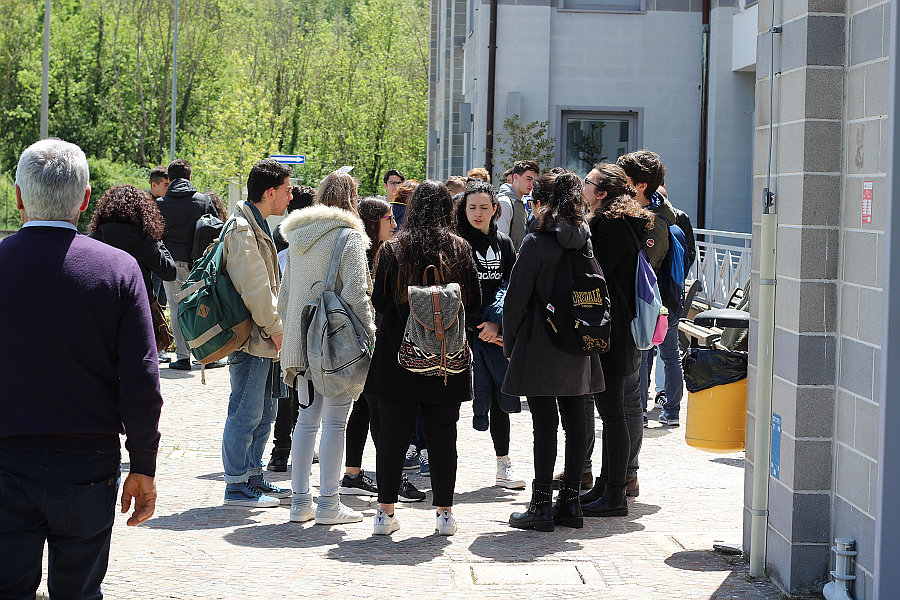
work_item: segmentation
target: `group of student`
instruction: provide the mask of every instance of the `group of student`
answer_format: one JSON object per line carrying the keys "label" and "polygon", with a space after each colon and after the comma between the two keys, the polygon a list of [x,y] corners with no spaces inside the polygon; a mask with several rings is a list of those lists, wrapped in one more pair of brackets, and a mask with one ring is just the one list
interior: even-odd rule
{"label": "group of student", "polygon": [[[628,327],[635,313],[634,289],[638,252],[664,245],[654,241],[654,203],[670,207],[661,187],[665,171],[656,153],[641,151],[622,157],[618,164],[598,163],[584,179],[560,167],[541,175],[536,163],[521,160],[510,170],[506,204],[484,174],[469,175],[454,196],[444,183],[408,181],[395,169],[383,177],[388,198],[358,198],[355,178],[338,171],[323,179],[310,206],[291,211],[274,233],[288,245],[282,250],[283,274],[277,305],[284,332],[280,369],[295,398],[278,415],[289,422],[296,418],[289,456],[292,466],[291,491],[275,488],[257,498],[256,506],[276,506],[280,497],[291,497],[290,521],[330,524],[360,522],[364,515],[340,502],[340,494],[377,495],[374,534],[389,534],[400,528],[394,504],[425,499],[403,472],[423,456],[428,463],[438,534],[451,535],[458,529],[452,508],[457,469],[457,426],[462,402],[473,400],[473,427],[490,431],[497,460],[497,485],[521,490],[526,483],[515,475],[510,458],[510,414],[522,411],[519,397],[526,396],[534,425],[534,477],[528,509],[510,516],[510,526],[548,531],[556,525],[583,527],[583,516],[627,515],[626,487],[633,442],[626,412],[626,387],[636,387],[642,359]],[[374,341],[366,385],[332,397],[322,395],[302,379],[301,309],[312,299],[316,282],[325,280],[332,251],[342,230],[349,231],[339,265],[336,289]],[[427,376],[402,367],[397,360],[410,310],[409,287],[422,284],[430,267],[436,267],[441,282],[459,284],[472,358],[472,369],[442,377]],[[566,250],[591,249],[609,285],[611,328],[608,353],[583,356],[562,351],[547,335],[541,311]],[[594,406],[603,420],[602,463],[599,477],[586,479],[594,443]],[[377,485],[361,468],[362,450],[370,430],[376,450]],[[276,449],[269,468],[286,470],[288,454],[276,421]],[[559,422],[565,431],[565,469],[553,478]],[[320,471],[319,494],[314,502],[308,468],[318,458]],[[499,225],[515,229],[520,246]],[[554,481],[561,491],[551,508]],[[502,222],[503,210],[511,211],[514,217]]]}

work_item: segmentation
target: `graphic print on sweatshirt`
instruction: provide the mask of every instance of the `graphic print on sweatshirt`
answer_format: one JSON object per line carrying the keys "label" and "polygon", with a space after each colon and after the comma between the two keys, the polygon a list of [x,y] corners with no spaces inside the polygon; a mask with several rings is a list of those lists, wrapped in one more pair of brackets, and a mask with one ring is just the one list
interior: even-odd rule
{"label": "graphic print on sweatshirt", "polygon": [[479,279],[483,280],[487,279],[498,280],[502,280],[502,253],[499,248],[495,251],[491,246],[488,246],[484,255],[476,250],[475,255],[478,265],[478,273]]}

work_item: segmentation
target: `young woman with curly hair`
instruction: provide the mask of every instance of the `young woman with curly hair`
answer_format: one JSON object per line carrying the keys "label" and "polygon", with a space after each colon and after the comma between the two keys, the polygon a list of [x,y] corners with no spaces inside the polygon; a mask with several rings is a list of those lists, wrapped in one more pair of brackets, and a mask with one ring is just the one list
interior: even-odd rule
{"label": "young woman with curly hair", "polygon": [[[591,235],[585,220],[587,206],[582,196],[582,182],[574,173],[565,172],[558,174],[545,174],[535,181],[532,194],[541,207],[537,230],[525,236],[512,272],[503,310],[503,350],[510,361],[502,391],[513,396],[527,396],[534,428],[534,477],[531,502],[526,512],[512,513],[508,523],[513,527],[552,532],[555,524],[582,528],[583,520],[578,499],[582,469],[586,453],[585,395],[604,391],[604,380],[599,355],[575,355],[558,348],[546,331],[542,311],[554,285],[555,276],[566,251],[586,248]],[[565,434],[565,478],[561,484],[556,509],[551,508],[553,471],[557,450],[557,429],[561,420]]]}
{"label": "young woman with curly hair", "polygon": [[379,506],[374,523],[374,534],[389,534],[400,528],[394,509],[401,483],[408,441],[415,427],[417,411],[421,407],[425,438],[428,446],[434,506],[437,510],[437,533],[451,536],[457,528],[452,508],[457,466],[457,424],[461,402],[470,400],[472,392],[471,369],[444,377],[426,376],[408,371],[398,364],[398,354],[409,312],[408,285],[422,285],[426,269],[431,265],[437,268],[443,283],[459,283],[467,316],[477,314],[481,304],[480,287],[469,244],[454,232],[451,196],[443,183],[428,180],[417,186],[406,209],[405,222],[395,241],[382,245],[376,259],[374,288],[372,302],[382,319],[364,392],[378,402],[381,426],[377,448],[378,499]]}
{"label": "young woman with curly hair", "polygon": [[[594,253],[603,271],[610,294],[611,320],[610,351],[600,356],[607,388],[593,397],[603,423],[602,442],[602,467],[593,489],[581,498],[585,516],[624,516],[628,511],[625,493],[626,473],[631,446],[633,436],[627,429],[624,398],[627,386],[636,388],[640,357],[630,330],[630,323],[635,315],[635,277],[639,247],[646,239],[647,228],[653,217],[635,199],[636,190],[628,183],[624,170],[615,164],[601,163],[594,167],[585,179],[584,197],[593,210],[590,223]],[[594,434],[593,406],[588,405],[589,439],[587,457],[592,453]]]}
{"label": "young woman with curly hair", "polygon": [[88,228],[90,236],[131,254],[137,261],[143,275],[149,299],[156,300],[150,280],[151,273],[156,274],[162,281],[173,281],[176,276],[176,266],[169,252],[160,240],[164,230],[164,224],[156,203],[149,193],[130,185],[117,185],[106,191],[99,199]]}

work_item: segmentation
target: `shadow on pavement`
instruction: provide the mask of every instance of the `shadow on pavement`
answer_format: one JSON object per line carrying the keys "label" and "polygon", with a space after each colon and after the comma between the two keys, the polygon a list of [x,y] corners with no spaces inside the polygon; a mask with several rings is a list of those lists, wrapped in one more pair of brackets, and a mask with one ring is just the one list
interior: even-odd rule
{"label": "shadow on pavement", "polygon": [[249,509],[241,507],[219,506],[193,508],[183,512],[154,518],[141,525],[145,528],[177,531],[198,530],[222,528],[228,528],[251,524],[256,522],[254,518],[259,509]]}
{"label": "shadow on pavement", "polygon": [[159,370],[160,379],[190,379],[195,375],[200,376],[199,369],[196,372],[192,371],[183,371],[161,366]]}
{"label": "shadow on pavement", "polygon": [[223,540],[229,543],[240,546],[258,548],[309,548],[332,545],[341,544],[346,532],[330,526],[315,525],[312,520],[305,524],[288,522],[275,524],[253,525],[238,528],[224,535]]}
{"label": "shadow on pavement", "polygon": [[685,550],[673,554],[664,560],[665,564],[671,567],[684,570],[701,572],[732,571],[732,566],[727,563],[722,556],[711,550]]}
{"label": "shadow on pavement", "polygon": [[583,551],[583,546],[577,541],[572,539],[579,530],[567,528],[558,528],[552,533],[545,533],[511,528],[509,531],[481,534],[469,545],[469,551],[478,556],[502,562],[523,561],[528,561],[563,552]]}
{"label": "shadow on pavement", "polygon": [[745,465],[745,458],[715,458],[710,460],[710,462],[741,468],[743,469]]}
{"label": "shadow on pavement", "polygon": [[514,490],[493,486],[486,486],[481,488],[476,489],[465,492],[458,492],[454,494],[454,504],[492,503],[499,502],[504,502],[514,500],[525,490]]}
{"label": "shadow on pavement", "polygon": [[330,549],[327,553],[328,558],[356,564],[392,566],[390,565],[413,566],[431,561],[435,558],[443,555],[446,547],[450,544],[449,537],[436,535],[406,538],[395,541],[391,536],[374,536],[361,540],[350,540],[340,544],[335,548]]}

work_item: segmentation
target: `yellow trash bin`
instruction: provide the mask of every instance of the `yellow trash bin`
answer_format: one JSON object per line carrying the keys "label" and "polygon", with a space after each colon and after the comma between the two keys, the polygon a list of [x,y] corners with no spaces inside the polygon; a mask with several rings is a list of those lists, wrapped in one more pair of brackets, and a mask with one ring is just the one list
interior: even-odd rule
{"label": "yellow trash bin", "polygon": [[687,444],[701,450],[717,453],[729,453],[744,450],[747,406],[747,378],[733,383],[715,386],[699,392],[689,393],[685,434]]}

